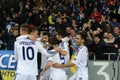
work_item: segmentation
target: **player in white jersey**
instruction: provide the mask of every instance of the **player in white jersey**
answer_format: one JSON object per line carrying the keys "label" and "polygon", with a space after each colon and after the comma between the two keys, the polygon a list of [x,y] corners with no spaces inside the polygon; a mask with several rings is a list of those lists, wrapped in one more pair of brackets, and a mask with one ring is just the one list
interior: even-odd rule
{"label": "player in white jersey", "polygon": [[[48,69],[50,68],[50,76],[49,80],[62,80],[60,79],[65,80],[67,80],[66,69],[59,69],[51,67],[51,65],[57,62],[57,63],[61,64],[65,64],[69,62],[69,52],[68,43],[67,42],[64,42],[60,43],[57,47],[58,47],[66,51],[68,53],[66,55],[62,56],[61,54],[57,54],[54,56],[48,58],[48,62],[46,66],[43,70],[42,73],[43,73]],[[49,41],[48,42],[55,47],[56,47],[57,44],[56,40],[57,42],[57,39],[53,38],[49,38]]]}
{"label": "player in white jersey", "polygon": [[15,58],[17,61],[16,75],[15,80],[37,80],[37,77],[36,76],[38,75],[37,62],[37,53],[39,52],[47,56],[51,56],[55,55],[56,52],[57,51],[53,50],[47,52],[38,41],[35,41],[37,37],[38,33],[38,32],[36,28],[31,28],[30,31],[31,29],[30,33],[31,31],[29,38],[25,38],[19,39],[15,42],[14,47],[14,52]]}
{"label": "player in white jersey", "polygon": [[[42,72],[44,73],[51,65],[52,64],[56,63],[57,62],[60,64],[64,64],[68,63],[70,59],[69,53],[69,49],[68,45],[69,47],[68,41],[65,41],[66,38],[62,38],[66,36],[65,35],[64,33],[62,34],[58,33],[56,37],[57,37],[57,39],[53,38],[50,39],[49,37],[48,41],[50,44],[55,46],[57,44],[54,42],[58,40],[56,39],[63,41],[59,43],[58,48],[59,49],[58,52],[60,53],[64,53],[64,56],[60,54],[56,54],[55,56],[49,57],[48,62],[46,66],[43,70]],[[51,67],[50,77],[49,80],[67,80],[67,72],[69,69],[68,68],[60,69],[55,68]]]}
{"label": "player in white jersey", "polygon": [[[60,55],[62,54],[57,54],[54,56],[49,58],[48,60],[52,62],[53,64],[57,62],[57,63],[61,64],[65,64],[69,62],[69,57],[70,59],[69,54],[68,42],[61,42],[58,47],[67,52],[68,53],[64,56]],[[66,70],[69,70],[67,69],[59,69],[51,67],[50,79],[48,80],[67,80],[67,75]]]}
{"label": "player in white jersey", "polygon": [[71,67],[75,65],[76,65],[77,68],[76,73],[76,80],[88,80],[88,50],[86,46],[84,45],[85,35],[82,33],[81,33],[77,35],[76,38],[76,42],[79,47],[78,52],[73,61],[69,62],[68,64],[64,64],[62,65],[57,63],[53,64],[53,67],[56,68],[60,68]]}
{"label": "player in white jersey", "polygon": [[[47,51],[49,47],[48,43],[48,39],[50,36],[49,32],[44,32],[42,35],[41,44],[46,47]],[[48,57],[42,54],[41,55],[41,62],[40,71],[42,71],[45,67],[47,63]],[[49,78],[50,72],[49,68],[44,74],[43,76],[43,80],[48,80]]]}

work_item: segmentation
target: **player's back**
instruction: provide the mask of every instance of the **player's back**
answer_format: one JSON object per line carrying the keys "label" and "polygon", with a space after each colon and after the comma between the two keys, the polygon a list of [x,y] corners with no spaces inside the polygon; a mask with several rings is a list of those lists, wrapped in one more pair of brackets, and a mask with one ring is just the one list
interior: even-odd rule
{"label": "player's back", "polygon": [[30,40],[31,39],[20,39],[22,40],[17,40],[15,43],[15,53],[17,56],[18,64],[17,65],[17,69],[16,73],[19,73],[29,75],[37,75],[38,74],[37,65],[37,58],[38,48],[37,44],[40,44],[38,42]]}
{"label": "player's back", "polygon": [[[59,46],[62,50],[65,50],[67,53],[66,56],[64,56],[59,53],[58,53],[54,56],[53,57],[49,57],[49,59],[48,60],[52,61],[53,65],[54,63],[65,64],[69,62],[69,48],[68,48],[68,43],[67,42],[62,42],[59,44]],[[50,77],[52,77],[51,79],[56,76],[56,78],[55,79],[57,80],[56,78],[60,78],[61,79],[62,77],[66,77],[67,75],[66,75],[66,71],[68,71],[68,68],[53,68],[53,67],[51,67],[51,74],[50,74]],[[61,75],[61,76],[60,75]],[[61,78],[60,77],[61,77]],[[54,80],[54,79],[53,79]],[[66,79],[65,79],[66,80]]]}

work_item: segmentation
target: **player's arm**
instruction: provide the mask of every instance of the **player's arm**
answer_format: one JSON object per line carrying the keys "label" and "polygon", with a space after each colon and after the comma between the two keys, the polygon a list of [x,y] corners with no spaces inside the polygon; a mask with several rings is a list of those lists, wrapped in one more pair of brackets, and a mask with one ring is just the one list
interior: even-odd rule
{"label": "player's arm", "polygon": [[61,49],[59,52],[61,55],[66,56],[67,55],[67,51]]}
{"label": "player's arm", "polygon": [[67,63],[69,64],[62,64],[56,63],[52,65],[54,68],[63,68],[72,67],[76,65],[72,62]]}
{"label": "player's arm", "polygon": [[66,42],[64,42],[60,44],[60,48],[56,47],[58,48],[55,48],[56,51],[62,55],[65,56],[68,54],[68,49],[69,51],[68,47],[68,43]]}
{"label": "player's arm", "polygon": [[56,51],[62,55],[65,56],[67,55],[67,51],[65,50],[61,50],[63,49],[56,47],[58,48],[55,48]]}
{"label": "player's arm", "polygon": [[52,66],[52,62],[53,61],[49,60],[53,58],[49,58],[47,63],[43,70],[42,71],[39,75],[39,79],[42,77],[45,72],[46,71]]}
{"label": "player's arm", "polygon": [[16,62],[18,60],[17,49],[17,41],[15,41],[14,46],[14,55]]}
{"label": "player's arm", "polygon": [[57,51],[53,49],[54,50],[47,50],[44,48],[43,47],[38,41],[37,45],[38,47],[38,51],[42,54],[49,57],[52,56],[54,56],[57,52]]}
{"label": "player's arm", "polygon": [[54,50],[46,50],[46,49],[42,47],[40,50],[41,54],[42,54],[49,57],[52,56],[54,56],[57,52],[57,51],[53,49]]}
{"label": "player's arm", "polygon": [[43,75],[52,65],[52,62],[50,61],[48,61],[45,67],[42,71],[40,74],[40,76],[42,72]]}

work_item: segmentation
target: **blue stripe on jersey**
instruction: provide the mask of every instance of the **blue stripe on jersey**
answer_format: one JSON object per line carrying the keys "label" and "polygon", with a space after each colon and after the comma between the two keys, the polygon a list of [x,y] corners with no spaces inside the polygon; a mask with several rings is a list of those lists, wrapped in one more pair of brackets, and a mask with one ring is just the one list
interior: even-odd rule
{"label": "blue stripe on jersey", "polygon": [[61,42],[60,45],[62,49],[65,49],[64,42]]}

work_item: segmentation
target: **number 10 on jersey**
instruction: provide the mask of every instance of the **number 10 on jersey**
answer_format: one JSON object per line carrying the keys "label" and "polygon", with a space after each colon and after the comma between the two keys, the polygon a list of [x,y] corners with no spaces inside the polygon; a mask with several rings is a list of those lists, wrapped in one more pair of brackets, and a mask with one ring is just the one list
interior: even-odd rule
{"label": "number 10 on jersey", "polygon": [[29,59],[27,60],[33,60],[34,58],[34,51],[33,47],[24,47],[23,45],[22,49],[23,53],[23,60]]}

